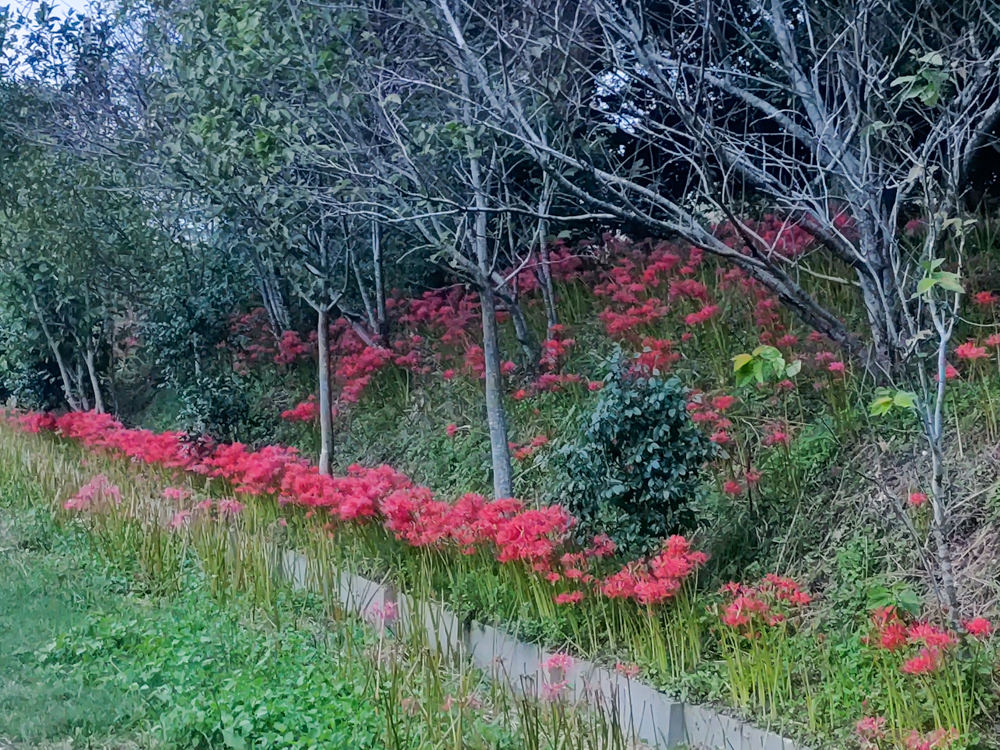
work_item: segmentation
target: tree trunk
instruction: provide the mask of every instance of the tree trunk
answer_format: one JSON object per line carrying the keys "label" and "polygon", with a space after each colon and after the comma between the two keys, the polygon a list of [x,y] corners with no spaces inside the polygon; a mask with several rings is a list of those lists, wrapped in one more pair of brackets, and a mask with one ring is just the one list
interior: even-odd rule
{"label": "tree trunk", "polygon": [[321,439],[321,447],[318,466],[321,474],[329,474],[332,438],[331,390],[329,360],[329,310],[322,304],[318,309],[317,324],[319,399]]}
{"label": "tree trunk", "polygon": [[539,248],[540,262],[541,289],[545,307],[547,322],[547,328],[546,339],[550,338],[552,329],[559,324],[557,305],[552,278],[549,252],[547,244],[543,239]]}
{"label": "tree trunk", "polygon": [[958,601],[951,550],[948,540],[949,527],[947,512],[947,491],[945,486],[943,457],[940,449],[932,448],[932,467],[931,500],[933,517],[931,527],[931,532],[935,548],[938,570],[941,580],[941,588],[944,600],[942,604],[948,611],[948,617],[953,625],[959,625],[959,612]]}
{"label": "tree trunk", "polygon": [[349,251],[349,259],[354,269],[355,278],[362,301],[366,317],[370,331],[377,332],[377,323],[375,311],[372,305],[371,299],[361,274],[360,268],[357,262],[353,251]]}
{"label": "tree trunk", "polygon": [[490,437],[494,484],[494,495],[496,499],[506,498],[512,496],[512,471],[503,398],[502,378],[495,305],[492,290],[488,284],[480,285],[480,295],[484,346],[485,372],[485,390],[488,426]]}
{"label": "tree trunk", "polygon": [[471,185],[474,191],[475,216],[472,226],[472,248],[476,260],[477,282],[480,291],[485,367],[485,392],[488,426],[490,437],[494,487],[494,497],[498,499],[512,497],[512,471],[504,406],[500,352],[487,232],[487,200],[479,155],[472,134],[472,117],[469,103],[471,99],[467,76],[463,73],[459,76],[466,99],[463,108]]}
{"label": "tree trunk", "polygon": [[76,364],[75,377],[73,380],[78,396],[78,400],[84,411],[90,411],[90,404],[85,392],[83,381],[83,368],[78,360]]}
{"label": "tree trunk", "polygon": [[383,275],[383,264],[380,227],[376,221],[372,223],[372,243],[374,276],[376,315],[377,330],[383,346],[389,346],[389,330],[386,309],[386,299]]}
{"label": "tree trunk", "polygon": [[523,311],[516,298],[503,299],[514,325],[516,337],[522,349],[527,360],[529,370],[534,371],[539,360],[539,350],[536,338],[531,330]]}
{"label": "tree trunk", "polygon": [[280,339],[283,333],[290,328],[290,317],[286,306],[273,268],[268,261],[260,258],[256,252],[251,252],[252,258],[257,278],[259,292],[275,338]]}
{"label": "tree trunk", "polygon": [[36,297],[32,293],[31,300],[44,335],[56,361],[62,381],[64,396],[71,410],[77,411],[81,410],[79,404],[73,394],[73,390],[68,369],[63,358],[58,344],[52,336]]}
{"label": "tree trunk", "polygon": [[547,324],[546,339],[550,338],[553,327],[558,325],[558,318],[547,239],[548,229],[548,221],[545,217],[548,213],[552,200],[552,183],[548,173],[543,174],[543,184],[538,207],[537,240],[540,262],[538,274],[546,312]]}
{"label": "tree trunk", "polygon": [[98,377],[94,365],[94,353],[92,349],[88,347],[85,351],[84,357],[93,393],[96,412],[103,414],[105,410]]}

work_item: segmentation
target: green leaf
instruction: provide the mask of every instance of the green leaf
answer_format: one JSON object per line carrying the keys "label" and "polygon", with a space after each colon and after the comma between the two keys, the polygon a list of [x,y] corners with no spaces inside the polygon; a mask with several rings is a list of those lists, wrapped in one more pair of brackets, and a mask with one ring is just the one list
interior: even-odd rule
{"label": "green leaf", "polygon": [[872,416],[881,416],[887,413],[891,408],[893,404],[893,398],[889,396],[882,396],[872,401],[869,407],[869,414]]}
{"label": "green leaf", "polygon": [[939,67],[944,65],[944,60],[941,54],[937,52],[930,52],[916,59],[917,62]]}
{"label": "green leaf", "polygon": [[939,282],[935,277],[925,277],[917,284],[917,294],[920,295],[927,293],[931,289]]}
{"label": "green leaf", "polygon": [[742,353],[733,357],[734,368],[734,372],[738,372],[752,362],[754,358],[751,354]]}
{"label": "green leaf", "polygon": [[957,274],[949,272],[939,272],[937,275],[937,283],[943,288],[949,291],[959,294],[964,293],[964,289],[959,281],[959,277]]}
{"label": "green leaf", "polygon": [[901,391],[897,391],[892,399],[894,405],[903,408],[915,408],[916,404],[916,394],[911,392]]}
{"label": "green leaf", "polygon": [[794,377],[801,371],[802,365],[802,360],[796,360],[788,365],[785,371],[786,377],[790,378]]}

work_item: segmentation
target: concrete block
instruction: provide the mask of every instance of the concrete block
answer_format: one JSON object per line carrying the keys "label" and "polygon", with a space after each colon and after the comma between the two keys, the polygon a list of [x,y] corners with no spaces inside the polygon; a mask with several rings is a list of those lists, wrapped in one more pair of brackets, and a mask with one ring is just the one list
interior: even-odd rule
{"label": "concrete block", "polygon": [[538,646],[522,642],[491,626],[473,622],[470,627],[468,651],[473,664],[486,672],[494,679],[506,681],[512,688],[520,692],[529,691],[536,694],[541,690],[542,652]]}
{"label": "concrete block", "polygon": [[803,750],[792,741],[768,730],[759,728],[734,717],[727,716],[705,706],[685,705],[684,711],[687,741],[693,750],[714,750],[721,748],[736,750]]}
{"label": "concrete block", "polygon": [[427,645],[450,659],[464,658],[467,654],[467,632],[462,622],[449,610],[439,603],[421,601],[400,593],[397,597],[397,609],[401,628],[405,633],[416,634],[426,638]]}

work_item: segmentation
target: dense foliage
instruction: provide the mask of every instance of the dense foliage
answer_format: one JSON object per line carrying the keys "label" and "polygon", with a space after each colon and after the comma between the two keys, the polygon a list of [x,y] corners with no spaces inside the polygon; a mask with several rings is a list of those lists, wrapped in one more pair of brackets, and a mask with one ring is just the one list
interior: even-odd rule
{"label": "dense foliage", "polygon": [[593,411],[585,417],[579,441],[563,450],[565,478],[556,497],[579,519],[580,529],[591,536],[606,532],[621,548],[633,554],[652,551],[666,537],[691,531],[696,524],[693,502],[701,488],[702,468],[714,455],[716,446],[689,418],[687,394],[677,377],[663,378],[658,371],[647,372],[619,351],[612,359]]}

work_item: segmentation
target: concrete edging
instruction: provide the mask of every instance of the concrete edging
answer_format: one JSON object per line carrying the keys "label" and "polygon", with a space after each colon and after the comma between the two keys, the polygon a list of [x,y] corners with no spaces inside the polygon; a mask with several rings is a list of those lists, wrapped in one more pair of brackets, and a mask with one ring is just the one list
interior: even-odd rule
{"label": "concrete edging", "polygon": [[339,573],[335,582],[310,569],[309,557],[295,550],[284,550],[281,555],[283,576],[297,589],[337,590],[337,599],[346,609],[375,620],[376,625],[384,626],[388,619],[398,623],[399,628],[412,632],[422,630],[430,644],[449,656],[467,659],[494,678],[506,681],[516,690],[540,689],[543,683],[554,684],[563,682],[573,698],[616,710],[621,726],[653,748],[689,747],[693,750],[808,750],[791,740],[733,717],[722,714],[707,706],[684,704],[645,684],[584,660],[575,659],[564,675],[558,668],[547,671],[544,665],[553,654],[535,644],[523,642],[496,627],[476,622],[464,623],[442,604],[418,601],[387,586],[348,572]]}

